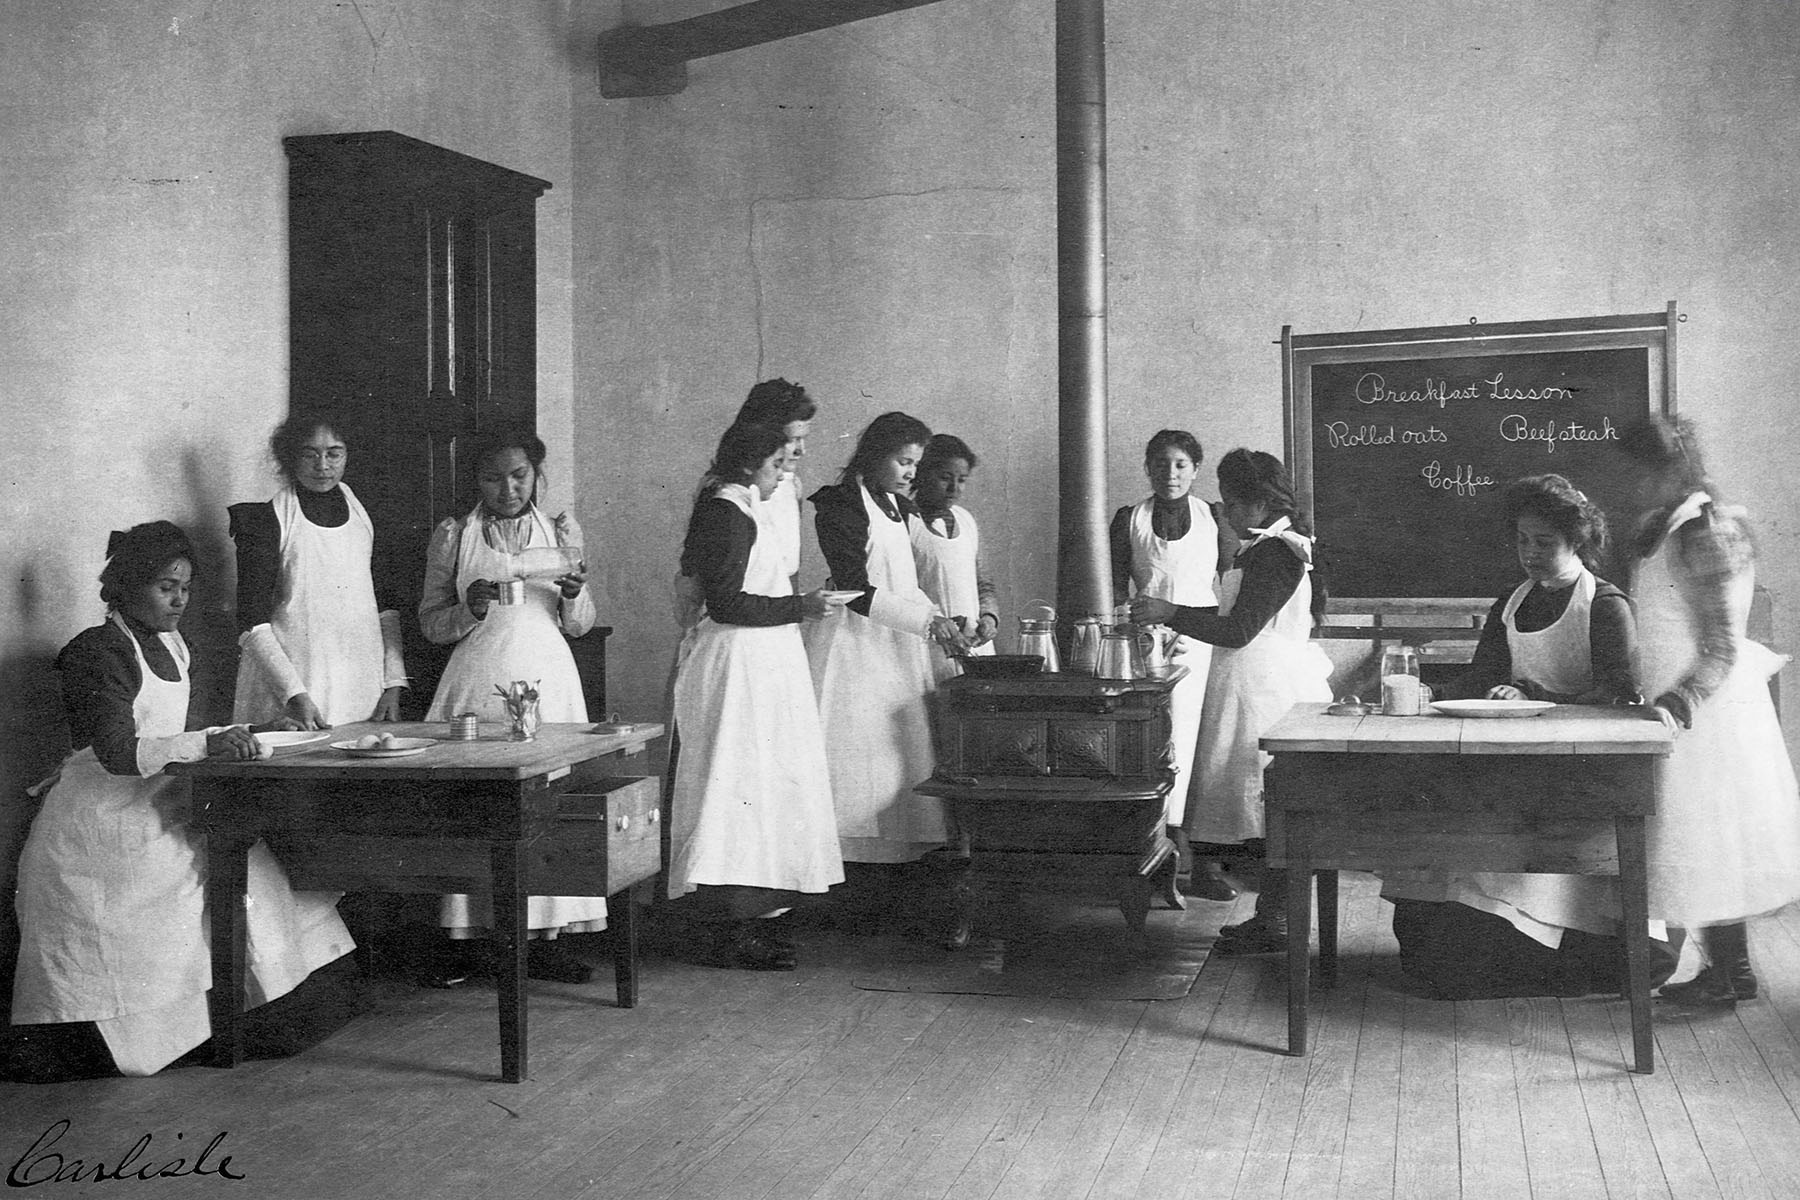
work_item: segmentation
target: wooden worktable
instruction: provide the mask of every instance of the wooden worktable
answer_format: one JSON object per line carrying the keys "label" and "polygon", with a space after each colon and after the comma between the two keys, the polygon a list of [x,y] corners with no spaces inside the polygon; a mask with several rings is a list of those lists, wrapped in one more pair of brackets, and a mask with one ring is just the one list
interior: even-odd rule
{"label": "wooden worktable", "polygon": [[[218,1065],[235,1065],[242,1057],[240,1013],[244,971],[244,902],[248,849],[266,837],[297,889],[492,893],[495,949],[502,967],[498,980],[502,1079],[517,1083],[527,1075],[525,986],[527,895],[614,895],[654,876],[661,866],[658,781],[627,773],[627,759],[664,731],[659,723],[636,724],[626,733],[595,733],[589,724],[545,724],[531,742],[512,742],[499,725],[483,725],[479,741],[442,740],[418,754],[391,758],[353,757],[330,747],[372,732],[443,739],[447,727],[440,723],[349,724],[332,729],[328,739],[259,761],[176,764],[169,771],[193,779],[195,820],[209,838],[208,894],[214,983],[209,1002]],[[630,898],[609,908],[620,1006],[629,1008],[636,1000],[636,925]]]}
{"label": "wooden worktable", "polygon": [[[1335,870],[1433,869],[1619,876],[1636,1071],[1652,1070],[1644,821],[1656,804],[1656,762],[1669,753],[1672,735],[1643,709],[1562,705],[1533,718],[1326,716],[1324,703],[1298,703],[1259,743],[1274,758],[1264,777],[1269,863],[1287,870],[1289,887],[1289,1053],[1305,1054],[1312,908],[1311,874],[1321,868],[1334,886],[1321,888],[1321,903],[1335,902]],[[1328,984],[1335,978],[1335,912],[1321,915],[1321,980]]]}

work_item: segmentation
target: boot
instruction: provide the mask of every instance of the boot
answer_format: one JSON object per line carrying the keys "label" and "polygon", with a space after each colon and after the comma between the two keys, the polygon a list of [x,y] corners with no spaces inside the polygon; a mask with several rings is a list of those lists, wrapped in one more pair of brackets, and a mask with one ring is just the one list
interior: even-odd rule
{"label": "boot", "polygon": [[1186,894],[1212,901],[1229,901],[1236,898],[1238,890],[1225,875],[1222,864],[1217,859],[1195,859],[1193,872],[1182,889]]}
{"label": "boot", "polygon": [[1287,900],[1287,881],[1285,872],[1263,868],[1254,913],[1248,921],[1222,927],[1213,948],[1223,954],[1244,955],[1285,951],[1288,943]]}
{"label": "boot", "polygon": [[1759,994],[1759,983],[1750,965],[1748,955],[1747,925],[1742,923],[1701,928],[1695,934],[1707,963],[1693,978],[1682,983],[1664,985],[1658,993],[1658,997],[1689,1007],[1730,1007],[1741,1001],[1753,999]]}
{"label": "boot", "polygon": [[796,969],[797,959],[793,949],[781,947],[765,936],[761,928],[766,922],[755,919],[731,922],[722,929],[714,951],[715,965],[735,969],[765,971],[790,971]]}

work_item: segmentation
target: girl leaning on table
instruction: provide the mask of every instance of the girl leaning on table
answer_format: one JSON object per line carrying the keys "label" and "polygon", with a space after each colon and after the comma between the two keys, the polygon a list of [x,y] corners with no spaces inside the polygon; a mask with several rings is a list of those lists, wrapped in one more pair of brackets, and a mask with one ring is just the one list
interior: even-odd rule
{"label": "girl leaning on table", "polygon": [[[1508,486],[1503,499],[1503,522],[1526,579],[1493,602],[1468,669],[1444,687],[1439,699],[1544,700],[1568,704],[1626,703],[1634,696],[1635,627],[1631,605],[1622,591],[1594,574],[1606,544],[1605,514],[1563,476],[1551,474],[1520,479]],[[1531,995],[1573,995],[1619,990],[1622,965],[1617,881],[1613,878],[1542,874],[1408,872],[1384,875],[1383,896],[1394,904],[1393,925],[1404,969],[1446,1000]],[[1659,975],[1665,979],[1676,963],[1665,942],[1652,942],[1660,951]]]}
{"label": "girl leaning on table", "polygon": [[[1330,699],[1328,658],[1310,641],[1315,606],[1314,543],[1285,466],[1273,455],[1239,448],[1226,454],[1217,467],[1222,513],[1242,542],[1229,567],[1219,575],[1217,606],[1187,606],[1143,593],[1130,600],[1131,620],[1140,625],[1168,625],[1179,634],[1215,646],[1202,711],[1186,812],[1186,829],[1195,856],[1261,860],[1263,833],[1262,772],[1270,758],[1259,749],[1259,738],[1297,701]],[[1262,953],[1286,947],[1285,876],[1264,869],[1252,919],[1222,928],[1216,948],[1227,953]]]}
{"label": "girl leaning on table", "polygon": [[[962,439],[944,433],[931,436],[915,472],[913,495],[920,519],[908,525],[920,587],[942,612],[950,615],[970,642],[971,654],[992,656],[999,623],[995,588],[983,569],[980,557],[980,532],[973,515],[960,503],[978,459]],[[956,660],[945,654],[933,659],[940,680],[961,674]]]}
{"label": "girl leaning on table", "polygon": [[271,434],[270,454],[286,482],[269,502],[232,504],[228,511],[230,532],[236,545],[237,607],[241,654],[234,699],[234,720],[265,721],[286,714],[303,729],[327,729],[338,723],[398,720],[399,692],[407,683],[397,605],[379,603],[370,568],[376,533],[368,515],[343,478],[349,460],[348,447],[336,423],[319,415],[292,414]]}
{"label": "girl leaning on table", "polygon": [[[419,616],[424,635],[434,643],[455,645],[426,717],[441,722],[461,713],[475,713],[484,722],[505,723],[506,703],[496,689],[524,679],[538,691],[539,717],[544,722],[585,722],[589,719],[577,669],[566,639],[585,635],[595,624],[596,610],[580,556],[583,534],[572,515],[546,515],[536,502],[547,450],[539,437],[526,430],[498,430],[478,437],[471,456],[481,500],[467,515],[442,521],[431,536]],[[581,983],[592,977],[592,969],[553,942],[558,934],[603,930],[606,913],[604,897],[531,897],[528,904],[528,974],[534,978]],[[492,923],[491,904],[485,897],[444,896],[438,921],[457,943],[485,936]],[[481,965],[468,955],[453,955],[436,982],[447,985],[465,978]],[[552,559],[564,550],[563,563],[538,570],[524,569],[537,558]]]}
{"label": "girl leaning on table", "polygon": [[1627,571],[1637,606],[1641,692],[1676,736],[1663,768],[1658,809],[1647,822],[1650,915],[1680,929],[1695,929],[1705,965],[1693,979],[1661,988],[1663,998],[1698,1007],[1728,1006],[1756,997],[1760,987],[1750,964],[1746,918],[1767,914],[1800,897],[1800,796],[1767,684],[1785,660],[1745,635],[1755,583],[1755,551],[1742,510],[1723,505],[1706,474],[1693,428],[1686,422],[1656,416],[1627,432],[1620,446],[1640,469]]}
{"label": "girl leaning on table", "polygon": [[699,890],[721,915],[712,956],[719,965],[752,970],[792,970],[796,962],[794,944],[772,923],[803,893],[821,893],[844,880],[823,735],[799,625],[835,613],[840,605],[821,591],[795,595],[784,540],[774,528],[779,518],[769,503],[784,476],[790,439],[783,427],[739,422],[725,432],[693,510],[682,551],[682,574],[699,582],[706,613],[690,633],[674,686],[675,721],[683,736],[672,789],[669,894],[673,899]]}
{"label": "girl leaning on table", "polygon": [[[1145,447],[1144,470],[1153,493],[1139,502],[1119,508],[1110,525],[1109,536],[1115,597],[1136,594],[1190,607],[1216,605],[1215,583],[1219,561],[1229,561],[1237,539],[1214,506],[1191,493],[1204,455],[1199,440],[1185,430],[1164,429],[1152,436]],[[1195,862],[1184,827],[1193,762],[1213,650],[1207,642],[1177,634],[1169,655],[1172,665],[1184,666],[1188,673],[1173,689],[1170,702],[1171,738],[1175,775],[1165,808],[1165,823],[1180,855],[1180,870],[1191,877],[1190,891],[1206,900],[1230,900],[1237,894],[1217,859],[1206,855]]]}
{"label": "girl leaning on table", "polygon": [[966,652],[969,643],[958,626],[919,587],[909,529],[919,514],[906,495],[931,432],[923,423],[901,412],[879,415],[864,431],[838,483],[812,493],[818,538],[835,589],[856,592],[841,618],[809,625],[804,635],[825,736],[842,858],[848,863],[896,864],[916,861],[946,840],[943,802],[915,795],[912,789],[936,770],[928,701],[936,681],[935,655]]}
{"label": "girl leaning on table", "polygon": [[[56,658],[74,748],[48,786],[19,862],[16,903],[21,935],[11,1012],[11,1029],[4,1075],[39,1082],[107,1074],[150,1075],[201,1045],[211,1035],[206,996],[212,984],[208,929],[204,913],[205,839],[191,825],[189,784],[161,773],[168,763],[256,757],[255,731],[295,727],[292,721],[188,730],[189,650],[177,629],[190,597],[195,555],[183,530],[160,520],[111,535],[100,585],[107,618],[70,641]],[[292,1002],[251,1014],[246,1032],[254,1053],[291,1053],[326,1033],[323,1023],[343,1018],[347,984],[326,978],[294,992],[314,972],[354,948],[331,894],[295,893],[265,844],[257,842],[249,853],[246,1004],[255,1007],[292,994]]]}

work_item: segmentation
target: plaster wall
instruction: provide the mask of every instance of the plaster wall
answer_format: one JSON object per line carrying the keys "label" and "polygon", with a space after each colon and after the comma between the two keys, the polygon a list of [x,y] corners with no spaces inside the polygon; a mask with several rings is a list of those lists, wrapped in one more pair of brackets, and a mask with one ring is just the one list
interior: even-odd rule
{"label": "plaster wall", "polygon": [[[539,403],[554,462],[568,463],[570,394],[570,115],[563,0],[528,0],[496,7],[413,0],[224,5],[157,0],[128,4],[73,0],[0,8],[0,288],[8,333],[0,342],[0,464],[6,519],[0,554],[8,586],[0,594],[0,795],[0,893],[9,895],[18,846],[31,813],[22,788],[54,767],[62,748],[61,707],[51,660],[68,638],[102,618],[97,581],[108,531],[157,517],[178,521],[198,540],[200,579],[183,629],[200,653],[231,649],[233,582],[224,506],[272,493],[265,438],[287,409],[286,135],[389,128],[553,181],[539,205]],[[214,675],[196,684],[228,705],[231,680]]]}
{"label": "plaster wall", "polygon": [[[1434,7],[1429,21],[1403,0],[1363,3],[1136,0],[1108,6],[1111,503],[1142,496],[1141,445],[1160,426],[1190,427],[1215,457],[1236,444],[1281,450],[1279,329],[1313,332],[1656,311],[1677,300],[1680,409],[1700,421],[1721,486],[1755,513],[1781,646],[1800,646],[1800,480],[1790,428],[1800,349],[1783,328],[1795,316],[1800,12],[1777,0],[1718,6],[1679,0],[1480,3]],[[577,445],[582,501],[608,532],[616,703],[634,715],[659,712],[675,639],[665,599],[696,477],[750,382],[775,374],[803,381],[823,403],[805,472],[819,483],[843,464],[852,437],[877,412],[899,407],[967,440],[983,458],[973,496],[1009,620],[1026,599],[1054,594],[1055,350],[1052,6],[1023,0],[944,3],[692,64],[689,89],[673,97],[608,101],[579,76],[575,84]],[[717,6],[679,2],[626,11],[640,22],[670,19]],[[578,44],[617,18],[603,6],[578,14]]]}

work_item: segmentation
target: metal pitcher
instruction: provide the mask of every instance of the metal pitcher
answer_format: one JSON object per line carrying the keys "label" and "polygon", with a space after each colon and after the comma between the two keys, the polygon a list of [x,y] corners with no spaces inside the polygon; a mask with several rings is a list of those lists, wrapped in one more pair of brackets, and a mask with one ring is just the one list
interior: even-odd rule
{"label": "metal pitcher", "polygon": [[1124,627],[1108,627],[1100,636],[1095,673],[1100,678],[1123,680],[1137,678],[1141,673],[1137,660],[1137,645],[1133,636]]}
{"label": "metal pitcher", "polygon": [[1170,664],[1170,649],[1174,636],[1173,631],[1164,626],[1140,626],[1138,637],[1144,674],[1148,677],[1157,677],[1166,672]]}
{"label": "metal pitcher", "polygon": [[1028,617],[1022,614],[1019,618],[1018,653],[1026,655],[1040,655],[1043,659],[1043,671],[1055,673],[1061,670],[1055,634],[1056,612],[1052,606],[1040,600],[1034,600],[1025,605],[1025,611],[1041,611],[1041,616]]}
{"label": "metal pitcher", "polygon": [[1089,616],[1076,621],[1072,636],[1069,667],[1070,673],[1095,674],[1097,669],[1102,629],[1099,617]]}

